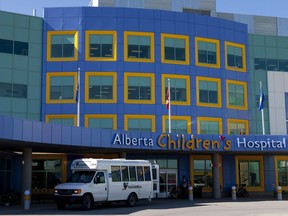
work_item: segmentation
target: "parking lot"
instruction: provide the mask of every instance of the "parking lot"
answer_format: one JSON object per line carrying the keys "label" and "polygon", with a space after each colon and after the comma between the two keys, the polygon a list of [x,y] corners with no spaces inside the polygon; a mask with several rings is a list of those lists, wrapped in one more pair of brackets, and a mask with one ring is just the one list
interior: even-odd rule
{"label": "parking lot", "polygon": [[116,216],[120,215],[154,216],[167,216],[171,215],[176,216],[197,215],[206,216],[232,216],[254,216],[258,215],[267,216],[275,215],[280,216],[288,215],[288,204],[286,200],[266,200],[245,198],[234,201],[226,198],[217,200],[209,199],[195,199],[194,201],[175,199],[158,199],[154,200],[150,203],[147,201],[141,201],[134,207],[126,207],[124,203],[115,203],[108,207],[106,206],[96,205],[91,211],[84,211],[78,206],[70,206],[65,210],[58,210],[53,202],[41,203],[32,203],[30,210],[24,210],[23,205],[9,206],[0,206],[0,215],[77,215],[91,215]]}

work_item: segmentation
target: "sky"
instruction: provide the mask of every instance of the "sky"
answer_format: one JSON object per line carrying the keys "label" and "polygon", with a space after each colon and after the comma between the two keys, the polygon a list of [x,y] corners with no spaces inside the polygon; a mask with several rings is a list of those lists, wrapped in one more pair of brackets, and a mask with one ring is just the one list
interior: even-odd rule
{"label": "sky", "polygon": [[[288,18],[288,0],[217,0],[216,9],[217,12],[222,12],[240,14],[259,15],[266,16],[283,17]],[[0,0],[0,10],[17,13],[31,15],[33,14],[33,9],[36,9],[36,16],[43,17],[43,7],[57,7],[80,6],[88,6],[90,0]],[[179,1],[177,0],[171,0],[174,1]]]}

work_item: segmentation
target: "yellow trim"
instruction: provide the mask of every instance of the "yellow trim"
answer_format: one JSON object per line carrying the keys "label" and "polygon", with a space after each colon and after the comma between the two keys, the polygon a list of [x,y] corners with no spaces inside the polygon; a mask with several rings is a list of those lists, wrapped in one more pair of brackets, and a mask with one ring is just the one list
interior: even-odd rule
{"label": "yellow trim", "polygon": [[[187,129],[187,134],[191,134],[191,127],[192,123],[191,120],[191,116],[171,116],[171,120],[181,120],[186,121]],[[162,118],[162,132],[164,133],[168,132],[166,130],[166,119],[167,121],[169,117],[167,115],[163,115]]]}
{"label": "yellow trim", "polygon": [[[192,187],[194,187],[194,160],[211,160],[211,163],[213,163],[213,160],[212,155],[190,155],[190,180],[192,184]],[[223,180],[222,163],[222,157],[220,154],[219,159],[219,163],[222,165],[219,167],[220,177],[220,186],[222,186],[221,189],[223,192]],[[213,187],[204,187],[203,190],[203,192],[211,192],[213,191]],[[213,179],[212,172],[212,168],[211,170],[211,171],[212,181]]]}
{"label": "yellow trim", "polygon": [[223,128],[222,119],[220,118],[203,117],[197,117],[197,132],[199,135],[201,130],[200,126],[200,122],[202,121],[213,122],[218,122],[219,129],[218,134],[222,134],[223,132],[222,133]]}
{"label": "yellow trim", "polygon": [[137,115],[139,114],[135,115],[128,114],[124,115],[124,130],[127,131],[128,131],[128,120],[131,119],[150,119],[151,121],[151,132],[156,132],[155,119],[155,115]]}
{"label": "yellow trim", "polygon": [[[225,41],[225,65],[227,70],[232,70],[242,72],[246,72],[246,48],[244,44],[241,44],[230,42]],[[243,68],[239,68],[228,66],[228,60],[227,56],[228,52],[228,46],[239,48],[243,49],[242,50],[242,58]]]}
{"label": "yellow trim", "polygon": [[33,160],[45,160],[60,159],[61,161],[61,173],[62,179],[61,177],[62,182],[66,182],[67,178],[66,173],[67,175],[67,155],[65,154],[34,154],[33,152],[32,159]]}
{"label": "yellow trim", "polygon": [[88,126],[89,119],[98,119],[109,118],[113,120],[113,128],[111,129],[116,130],[117,130],[117,115],[115,114],[86,114],[85,117],[85,127],[87,127],[88,129],[89,125]]}
{"label": "yellow trim", "polygon": [[[222,107],[222,102],[221,85],[221,80],[219,78],[215,78],[205,77],[196,76],[196,89],[197,95],[196,93],[197,102],[197,106],[202,106],[215,107],[219,108]],[[199,81],[216,82],[217,84],[217,91],[218,103],[216,104],[212,103],[208,103],[200,102],[199,91]]]}
{"label": "yellow trim", "polygon": [[[87,30],[85,33],[85,60],[88,61],[116,61],[117,59],[117,32],[115,31],[101,31],[91,30]],[[90,42],[90,35],[112,35],[113,37],[113,42],[112,47],[113,51],[112,53],[112,57],[90,57],[90,48],[89,50]]]}
{"label": "yellow trim", "polygon": [[[278,170],[278,161],[288,161],[288,156],[276,156],[274,157],[275,163],[275,175],[276,181],[275,188],[276,190],[279,185],[279,181]],[[288,190],[288,186],[281,186],[282,190],[283,192],[283,190],[287,191]]]}
{"label": "yellow trim", "polygon": [[[74,98],[75,98],[77,82],[78,78],[77,77],[77,72],[48,72],[46,75],[46,103],[60,104],[75,103],[76,103]],[[74,80],[74,92],[73,90],[74,95],[73,99],[64,99],[54,100],[50,99],[50,91],[51,87],[50,85],[52,76],[54,77],[59,76],[57,77],[73,76]]]}
{"label": "yellow trim", "polygon": [[[48,31],[47,34],[47,61],[77,61],[78,59],[78,31]],[[73,35],[74,37],[74,57],[65,57],[59,58],[51,57],[51,48],[52,36],[54,36],[55,35]]]}
{"label": "yellow trim", "polygon": [[260,186],[252,187],[246,187],[247,191],[264,191],[264,163],[263,156],[258,156],[252,155],[254,156],[235,156],[235,163],[236,169],[235,167],[236,173],[236,184],[240,185],[239,180],[239,161],[259,161],[260,169]]}
{"label": "yellow trim", "polygon": [[[124,34],[124,61],[133,62],[152,62],[156,61],[154,59],[154,33],[150,32],[135,32],[125,31]],[[145,36],[150,37],[150,57],[149,59],[137,58],[129,58],[128,55],[128,36]]]}
{"label": "yellow trim", "polygon": [[[86,72],[85,75],[85,103],[117,103],[117,73],[115,72]],[[99,76],[97,77],[104,76],[111,76],[113,79],[112,85],[113,87],[113,97],[114,98],[105,100],[101,99],[89,99],[89,77],[91,76]]]}
{"label": "yellow trim", "polygon": [[54,115],[55,114],[51,115],[46,115],[45,118],[45,122],[48,123],[49,123],[51,119],[62,119],[66,118],[70,119],[69,118],[73,119],[74,126],[77,126],[77,115],[75,114],[60,114]]}
{"label": "yellow trim", "polygon": [[[195,37],[195,57],[196,59],[195,64],[198,66],[210,67],[215,68],[220,68],[220,44],[219,40],[206,38],[199,37]],[[198,42],[201,42],[212,43],[216,45],[216,64],[205,63],[201,63],[199,62],[198,53]]]}
{"label": "yellow trim", "polygon": [[234,119],[229,119],[227,120],[228,128],[228,133],[230,136],[230,125],[231,123],[244,124],[245,126],[245,135],[249,135],[249,124],[248,120]]}
{"label": "yellow trim", "polygon": [[[226,94],[227,108],[234,109],[243,110],[247,110],[248,108],[247,90],[247,84],[248,83],[239,81],[231,80],[226,80]],[[229,102],[229,84],[232,84],[239,85],[243,86],[244,93],[243,98],[244,96],[244,106],[238,106],[230,105]]]}
{"label": "yellow trim", "polygon": [[[165,79],[182,79],[186,80],[186,101],[171,101],[171,105],[186,105],[190,106],[190,76],[186,75],[182,75],[166,74],[162,74],[162,104],[166,104],[166,98],[165,83]],[[170,86],[172,87],[171,84]]]}
{"label": "yellow trim", "polygon": [[[141,73],[141,74],[134,72],[125,72],[124,75],[124,103],[133,104],[155,104],[155,75],[152,73]],[[131,77],[141,77],[145,78],[149,77],[151,80],[151,100],[129,100],[128,97],[128,78]]]}
{"label": "yellow trim", "polygon": [[[176,64],[180,64],[189,65],[190,61],[190,57],[189,42],[189,36],[184,35],[168,34],[161,34],[161,62],[163,63]],[[185,42],[185,61],[173,60],[166,60],[165,57],[165,44],[164,42],[165,38],[180,39],[184,40]]]}

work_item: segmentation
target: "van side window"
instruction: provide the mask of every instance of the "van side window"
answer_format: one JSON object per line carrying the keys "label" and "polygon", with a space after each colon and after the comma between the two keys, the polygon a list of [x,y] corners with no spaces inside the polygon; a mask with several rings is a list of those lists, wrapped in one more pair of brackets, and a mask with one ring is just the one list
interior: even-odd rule
{"label": "van side window", "polygon": [[146,181],[151,181],[151,176],[150,167],[149,166],[145,166],[144,169],[145,182]]}
{"label": "van side window", "polygon": [[137,175],[138,181],[144,181],[143,168],[142,166],[137,166]]}
{"label": "van side window", "polygon": [[111,166],[112,178],[112,182],[121,182],[121,175],[120,166]]}
{"label": "van side window", "polygon": [[130,181],[136,181],[136,167],[134,166],[129,166]]}
{"label": "van side window", "polygon": [[96,175],[96,182],[99,183],[105,183],[105,179],[104,174],[103,172],[98,172]]}
{"label": "van side window", "polygon": [[129,181],[128,168],[127,166],[121,166],[122,174],[122,181]]}

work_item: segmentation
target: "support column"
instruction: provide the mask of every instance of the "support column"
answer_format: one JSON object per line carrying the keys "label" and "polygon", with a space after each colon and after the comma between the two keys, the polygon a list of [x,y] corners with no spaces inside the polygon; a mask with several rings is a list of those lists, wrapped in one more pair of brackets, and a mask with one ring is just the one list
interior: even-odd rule
{"label": "support column", "polygon": [[24,149],[23,153],[22,170],[22,196],[24,193],[24,191],[29,190],[31,195],[32,174],[32,149]]}
{"label": "support column", "polygon": [[220,198],[221,198],[220,178],[220,165],[221,167],[220,160],[220,155],[218,153],[214,153],[212,158],[212,162],[213,166],[212,166],[213,184],[213,197],[217,199]]}

